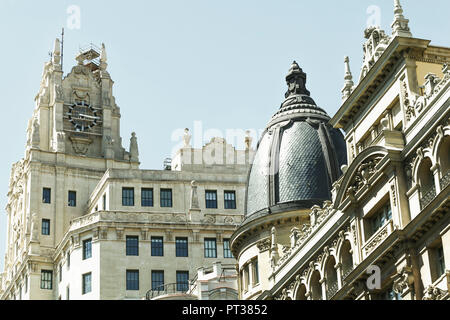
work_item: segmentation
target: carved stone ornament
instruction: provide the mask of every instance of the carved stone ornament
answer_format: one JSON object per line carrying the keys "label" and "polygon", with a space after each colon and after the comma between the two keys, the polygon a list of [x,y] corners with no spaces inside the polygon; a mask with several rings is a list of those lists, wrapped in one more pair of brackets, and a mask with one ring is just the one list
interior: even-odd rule
{"label": "carved stone ornament", "polygon": [[122,240],[123,238],[124,229],[122,228],[116,228],[116,234],[117,240]]}
{"label": "carved stone ornament", "polygon": [[436,287],[429,285],[431,286],[428,286],[424,293],[422,300],[441,300],[448,292]]}
{"label": "carved stone ornament", "polygon": [[366,185],[369,185],[369,179],[377,172],[376,165],[383,159],[379,155],[378,157],[374,157],[365,161],[359,166],[350,186],[347,191],[348,196],[354,195],[361,189]]}
{"label": "carved stone ornament", "polygon": [[408,267],[405,267],[399,274],[396,280],[394,280],[393,287],[393,291],[398,294],[402,294],[409,289],[412,288],[413,282],[414,282],[414,278],[412,273],[412,269]]}
{"label": "carved stone ornament", "polygon": [[61,102],[65,101],[64,100],[64,94],[63,89],[61,85],[55,85],[55,93],[56,101]]}
{"label": "carved stone ornament", "polygon": [[89,146],[92,144],[93,140],[89,139],[91,138],[76,136],[70,136],[70,141],[71,139],[73,149],[77,154],[82,155],[86,155],[89,149]]}
{"label": "carved stone ornament", "polygon": [[260,253],[270,250],[271,246],[271,240],[269,237],[258,242],[256,245],[259,250]]}
{"label": "carved stone ornament", "polygon": [[224,223],[227,224],[233,224],[234,222],[234,221],[233,217],[229,216],[227,216],[226,218],[225,216]]}

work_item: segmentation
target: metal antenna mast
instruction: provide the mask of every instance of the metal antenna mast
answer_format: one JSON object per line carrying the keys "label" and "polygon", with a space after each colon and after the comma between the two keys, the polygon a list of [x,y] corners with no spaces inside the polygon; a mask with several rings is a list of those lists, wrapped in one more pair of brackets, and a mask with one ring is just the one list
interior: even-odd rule
{"label": "metal antenna mast", "polygon": [[62,68],[61,70],[63,71],[64,66],[63,62],[64,64],[64,28],[62,28],[61,41],[61,68]]}

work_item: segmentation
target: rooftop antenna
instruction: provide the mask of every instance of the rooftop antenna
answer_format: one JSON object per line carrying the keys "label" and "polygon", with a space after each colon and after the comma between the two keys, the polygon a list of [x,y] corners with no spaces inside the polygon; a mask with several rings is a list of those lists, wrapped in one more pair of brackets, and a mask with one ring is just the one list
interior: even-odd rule
{"label": "rooftop antenna", "polygon": [[64,27],[62,28],[61,41],[61,70],[63,73],[64,63]]}

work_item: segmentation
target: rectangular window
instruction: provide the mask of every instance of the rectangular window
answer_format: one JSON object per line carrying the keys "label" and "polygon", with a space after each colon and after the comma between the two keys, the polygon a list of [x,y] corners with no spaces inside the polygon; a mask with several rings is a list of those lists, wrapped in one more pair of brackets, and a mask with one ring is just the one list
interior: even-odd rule
{"label": "rectangular window", "polygon": [[224,205],[225,209],[236,209],[236,198],[235,191],[225,191],[224,194]]}
{"label": "rectangular window", "polygon": [[138,256],[139,254],[139,237],[137,236],[127,236],[126,239],[126,255],[129,256]]}
{"label": "rectangular window", "polygon": [[247,264],[246,266],[245,264],[244,271],[244,291],[247,292],[249,287],[249,264]]}
{"label": "rectangular window", "polygon": [[141,191],[141,206],[144,207],[153,207],[153,189],[147,188],[142,188]]}
{"label": "rectangular window", "polygon": [[76,192],[74,191],[69,191],[68,194],[68,206],[71,207],[76,207]]}
{"label": "rectangular window", "polygon": [[60,263],[59,266],[59,282],[63,281],[62,280],[62,263]]}
{"label": "rectangular window", "polygon": [[161,207],[172,207],[172,189],[161,189],[160,194],[160,201]]}
{"label": "rectangular window", "polygon": [[134,206],[134,188],[124,188],[126,187],[122,188],[122,205],[125,206]]}
{"label": "rectangular window", "polygon": [[91,280],[92,276],[91,273],[87,273],[82,276],[82,293],[83,295],[88,293],[91,292]]}
{"label": "rectangular window", "polygon": [[436,249],[436,260],[437,264],[436,268],[437,274],[437,279],[445,273],[445,267],[444,252],[442,242]]}
{"label": "rectangular window", "polygon": [[252,262],[252,274],[253,286],[259,284],[259,275],[258,264],[258,260],[256,259],[255,258]]}
{"label": "rectangular window", "polygon": [[371,227],[372,235],[385,225],[388,221],[392,219],[392,213],[391,208],[389,203],[388,205],[384,206],[381,210],[376,213],[371,220]]}
{"label": "rectangular window", "polygon": [[151,276],[152,280],[152,290],[157,291],[163,291],[164,289],[164,271],[152,271]]}
{"label": "rectangular window", "polygon": [[26,275],[25,278],[25,293],[29,292],[28,291],[28,275]]}
{"label": "rectangular window", "polygon": [[233,258],[233,256],[230,247],[230,240],[228,239],[224,239],[223,244],[223,252],[224,258]]}
{"label": "rectangular window", "polygon": [[70,252],[67,252],[67,269],[71,268],[70,267]]}
{"label": "rectangular window", "polygon": [[49,188],[43,188],[43,203],[50,204],[51,202],[51,189]]}
{"label": "rectangular window", "polygon": [[151,237],[151,256],[162,256],[164,255],[163,244],[163,237]]}
{"label": "rectangular window", "polygon": [[205,238],[204,241],[204,252],[205,258],[217,258],[217,254],[216,239],[214,238]]}
{"label": "rectangular window", "polygon": [[188,238],[178,238],[177,236],[176,241],[176,257],[188,257]]}
{"label": "rectangular window", "polygon": [[42,219],[42,235],[50,235],[50,220],[46,219]]}
{"label": "rectangular window", "polygon": [[106,211],[106,194],[104,194],[103,197],[102,201],[103,199],[103,210]]}
{"label": "rectangular window", "polygon": [[206,189],[205,194],[206,208],[218,209],[217,208],[217,191],[207,190]]}
{"label": "rectangular window", "polygon": [[68,285],[66,288],[66,300],[70,300],[70,290]]}
{"label": "rectangular window", "polygon": [[53,271],[47,270],[41,270],[41,284],[40,288],[43,289],[48,290],[52,290]]}
{"label": "rectangular window", "polygon": [[127,270],[126,273],[126,290],[139,290],[139,270]]}
{"label": "rectangular window", "polygon": [[92,239],[88,239],[83,241],[83,260],[88,259],[92,257]]}
{"label": "rectangular window", "polygon": [[176,274],[176,283],[177,291],[181,292],[185,292],[188,291],[189,287],[189,272],[187,271],[177,271]]}

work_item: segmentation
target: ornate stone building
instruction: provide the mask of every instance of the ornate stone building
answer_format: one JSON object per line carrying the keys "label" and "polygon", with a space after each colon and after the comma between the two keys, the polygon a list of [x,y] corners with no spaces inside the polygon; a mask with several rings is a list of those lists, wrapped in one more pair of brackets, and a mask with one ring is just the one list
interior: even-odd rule
{"label": "ornate stone building", "polygon": [[[432,46],[429,40],[413,38],[400,3],[396,0],[391,36],[376,26],[365,30],[364,60],[359,81],[355,86],[349,64],[349,58],[345,58],[345,81],[342,106],[331,119],[314,103],[305,87],[306,76],[295,62],[287,78],[289,89],[284,103],[272,119],[259,143],[249,178],[245,219],[231,238],[232,251],[239,261],[239,297],[244,299],[320,300],[349,299],[365,300],[388,299],[422,300],[449,299],[450,275],[450,219],[449,215],[450,149],[450,48]],[[337,129],[345,131],[344,138]]]}
{"label": "ornate stone building", "polygon": [[223,139],[215,138],[201,149],[191,148],[189,130],[185,134],[184,145],[164,170],[139,170],[139,154],[136,134],[131,135],[129,151],[123,148],[120,133],[120,110],[112,93],[113,82],[107,70],[107,59],[105,47],[99,49],[92,46],[81,51],[77,58],[78,63],[63,79],[60,42],[56,40],[51,61],[45,64],[35,108],[27,130],[28,137],[24,159],[13,165],[8,196],[5,268],[0,277],[0,299],[142,299],[150,289],[163,292],[169,283],[175,283],[177,291],[188,291],[189,280],[195,276],[198,268],[210,266],[217,261],[226,264],[234,263],[228,240],[243,216],[246,176],[253,153],[250,137],[246,138],[246,150],[237,150]]}

